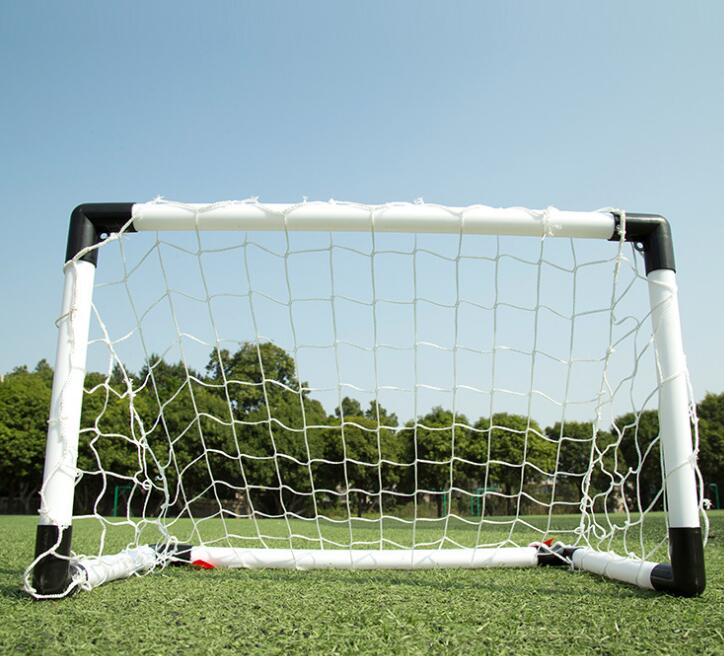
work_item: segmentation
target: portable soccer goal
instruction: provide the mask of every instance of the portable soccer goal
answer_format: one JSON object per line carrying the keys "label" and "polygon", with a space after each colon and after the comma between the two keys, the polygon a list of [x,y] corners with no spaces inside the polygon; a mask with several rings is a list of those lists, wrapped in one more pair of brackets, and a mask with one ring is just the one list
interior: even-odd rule
{"label": "portable soccer goal", "polygon": [[181,564],[203,568],[402,569],[560,566],[549,575],[568,569],[687,597],[704,591],[703,526],[695,417],[682,341],[670,224],[661,216],[612,210],[585,212],[408,203],[369,205],[336,201],[266,204],[255,199],[207,204],[165,202],[81,204],[71,215],[35,554],[24,581],[34,597],[49,598]]}

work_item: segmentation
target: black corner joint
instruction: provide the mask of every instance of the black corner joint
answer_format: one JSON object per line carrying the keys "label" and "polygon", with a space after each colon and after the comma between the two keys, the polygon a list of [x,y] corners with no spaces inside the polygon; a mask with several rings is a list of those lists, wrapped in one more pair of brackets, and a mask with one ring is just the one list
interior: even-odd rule
{"label": "black corner joint", "polygon": [[702,594],[705,588],[705,572],[702,533],[700,528],[669,528],[669,547],[671,564],[659,564],[651,571],[651,583],[655,590],[683,597],[693,597]]}
{"label": "black corner joint", "polygon": [[569,565],[573,554],[577,548],[575,547],[568,547],[561,545],[555,545],[551,548],[539,546],[537,558],[539,566],[565,566]]}
{"label": "black corner joint", "polygon": [[[88,203],[77,206],[71,214],[65,261],[67,262],[75,257],[82,250],[96,245],[102,241],[102,235],[118,232],[132,217],[133,203]],[[93,249],[80,257],[81,260],[97,265],[97,249]],[[127,229],[128,232],[135,232],[131,224]]]}
{"label": "black corner joint", "polygon": [[169,563],[173,565],[186,565],[191,564],[191,555],[192,545],[190,544],[176,543],[160,543],[153,546],[157,554],[161,557],[167,558]]}
{"label": "black corner joint", "polygon": [[38,595],[62,595],[68,592],[71,584],[70,561],[70,553],[72,526],[63,528],[52,525],[38,525],[36,533],[35,559],[39,558],[33,569],[32,585]]}
{"label": "black corner joint", "polygon": [[[625,229],[625,241],[634,243],[637,249],[643,253],[646,273],[661,269],[676,270],[670,224],[663,216],[655,214],[633,213],[626,212]],[[614,211],[615,229],[610,241],[619,241],[622,224],[622,216]]]}

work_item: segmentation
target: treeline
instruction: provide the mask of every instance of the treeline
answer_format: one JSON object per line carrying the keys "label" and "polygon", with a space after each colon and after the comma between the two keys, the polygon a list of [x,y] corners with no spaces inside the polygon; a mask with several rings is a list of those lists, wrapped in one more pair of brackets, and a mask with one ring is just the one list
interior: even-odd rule
{"label": "treeline", "polygon": [[[552,502],[557,512],[578,512],[584,489],[597,511],[661,507],[663,502],[656,412],[618,416],[610,430],[594,432],[591,423],[569,422],[544,428],[525,416],[501,413],[473,420],[438,406],[423,416],[400,423],[397,416],[374,401],[366,408],[347,396],[330,416],[296,378],[294,359],[280,347],[269,344],[244,344],[237,352],[213,351],[203,373],[157,357],[135,374],[117,367],[111,375],[87,374],[78,459],[82,474],[76,489],[76,513],[110,514],[119,496],[132,514],[218,512],[219,507],[239,515],[253,511],[267,515],[333,513],[396,512],[411,504],[429,503],[440,514],[453,503],[455,511],[491,514],[546,512]],[[53,371],[43,360],[32,371],[19,366],[0,382],[0,497],[17,499],[26,513],[37,509],[43,468],[48,411]],[[700,422],[700,465],[707,492],[724,483],[724,394],[709,394],[697,405]]]}

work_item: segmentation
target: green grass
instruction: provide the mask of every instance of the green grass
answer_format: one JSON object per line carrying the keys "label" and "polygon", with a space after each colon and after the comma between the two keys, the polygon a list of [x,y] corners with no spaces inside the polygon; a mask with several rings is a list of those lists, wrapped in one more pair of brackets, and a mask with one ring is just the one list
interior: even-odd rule
{"label": "green grass", "polygon": [[[110,584],[60,601],[33,602],[21,590],[22,573],[33,552],[35,517],[0,517],[0,545],[4,557],[0,572],[0,653],[57,654],[131,653],[136,654],[459,654],[724,654],[724,511],[711,513],[711,534],[706,552],[708,589],[700,599],[679,599],[611,582],[591,575],[546,568],[518,570],[353,572],[347,571],[205,571],[181,567]],[[76,545],[94,548],[98,541],[97,523],[84,521],[74,528]],[[409,529],[393,524],[385,527],[385,535],[401,542],[409,539]],[[354,539],[378,538],[378,528],[354,526]],[[108,534],[111,547],[122,546],[130,535],[123,529]],[[345,540],[347,528],[324,527],[325,537]],[[264,533],[281,535],[286,528],[278,522],[264,522]],[[464,543],[471,529],[456,525],[448,532]],[[220,532],[218,521],[203,526],[206,539]],[[427,530],[432,541],[440,534],[440,527],[432,523]],[[250,527],[237,520],[233,530],[248,535]]]}

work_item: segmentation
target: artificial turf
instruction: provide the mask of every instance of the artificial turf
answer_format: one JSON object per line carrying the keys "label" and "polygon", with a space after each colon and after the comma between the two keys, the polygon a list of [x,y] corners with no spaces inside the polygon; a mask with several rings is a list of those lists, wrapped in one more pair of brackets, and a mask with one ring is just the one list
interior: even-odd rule
{"label": "artificial turf", "polygon": [[[57,601],[32,601],[21,589],[22,574],[32,554],[36,519],[32,517],[0,517],[0,547],[4,556],[0,572],[0,652],[28,654],[183,654],[634,654],[724,654],[724,510],[710,513],[711,528],[706,554],[708,588],[701,598],[683,599],[637,589],[589,575],[553,568],[474,570],[382,571],[288,571],[202,570],[174,566],[150,575],[112,583]],[[92,545],[98,538],[97,522],[80,522],[74,529],[74,543]],[[128,538],[121,534],[108,540]]]}

